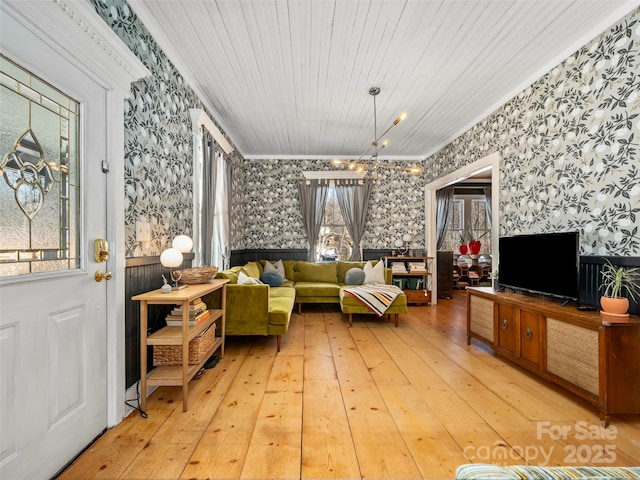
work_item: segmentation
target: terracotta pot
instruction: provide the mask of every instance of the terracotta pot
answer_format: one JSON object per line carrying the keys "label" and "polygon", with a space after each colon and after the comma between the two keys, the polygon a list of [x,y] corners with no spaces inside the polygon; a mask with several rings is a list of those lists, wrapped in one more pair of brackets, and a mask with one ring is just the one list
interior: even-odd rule
{"label": "terracotta pot", "polygon": [[473,241],[469,241],[467,245],[468,249],[468,252],[473,255],[479,254],[481,247],[481,242],[477,240]]}
{"label": "terracotta pot", "polygon": [[459,248],[460,254],[464,255],[467,254],[468,249],[467,245],[460,245]]}
{"label": "terracotta pot", "polygon": [[603,312],[607,314],[626,316],[629,308],[629,299],[622,297],[614,298],[610,297],[602,296],[600,302]]}

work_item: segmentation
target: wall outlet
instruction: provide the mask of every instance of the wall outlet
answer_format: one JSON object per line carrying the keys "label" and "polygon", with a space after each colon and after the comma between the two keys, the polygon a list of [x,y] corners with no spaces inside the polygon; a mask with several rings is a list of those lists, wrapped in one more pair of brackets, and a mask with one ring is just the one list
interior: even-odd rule
{"label": "wall outlet", "polygon": [[136,241],[141,242],[149,242],[151,239],[151,226],[149,222],[140,221],[136,221]]}

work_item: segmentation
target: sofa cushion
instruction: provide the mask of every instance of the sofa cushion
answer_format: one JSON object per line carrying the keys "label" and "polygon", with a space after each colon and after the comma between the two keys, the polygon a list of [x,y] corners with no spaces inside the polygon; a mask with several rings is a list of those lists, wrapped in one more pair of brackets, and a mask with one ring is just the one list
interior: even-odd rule
{"label": "sofa cushion", "polygon": [[[337,277],[337,267],[336,262],[323,262],[317,263],[302,261],[297,261],[295,264],[295,282],[329,283],[335,284],[338,282]],[[337,296],[337,290],[335,294]]]}
{"label": "sofa cushion", "polygon": [[231,268],[227,270],[220,271],[216,274],[216,278],[221,279],[228,279],[230,284],[237,284],[238,276],[239,272],[240,272],[242,267],[237,266]]}
{"label": "sofa cushion", "polygon": [[237,283],[243,285],[256,285],[264,283],[260,281],[260,279],[249,276],[242,270],[240,273],[239,271]]}
{"label": "sofa cushion", "polygon": [[358,268],[362,269],[366,262],[362,261],[363,262],[339,261],[337,261],[337,271],[338,283],[345,283],[346,272],[353,268]]}
{"label": "sofa cushion", "polygon": [[384,264],[381,262],[379,262],[374,266],[370,260],[365,265],[363,269],[365,274],[365,278],[362,284],[379,283],[386,283],[385,278],[385,273]]}
{"label": "sofa cushion", "polygon": [[362,285],[365,279],[365,274],[363,269],[359,268],[351,268],[346,272],[345,277],[344,283],[348,285]]}
{"label": "sofa cushion", "polygon": [[274,272],[278,274],[283,280],[286,279],[286,275],[284,265],[282,260],[278,260],[277,262],[273,263],[267,260],[264,264],[264,273],[270,272]]}
{"label": "sofa cushion", "polygon": [[259,279],[263,270],[261,265],[256,262],[248,262],[241,268],[247,276],[257,279]]}
{"label": "sofa cushion", "polygon": [[278,287],[282,285],[284,279],[278,272],[274,271],[266,271],[261,275],[260,279],[262,282],[267,284],[273,287]]}
{"label": "sofa cushion", "polygon": [[337,283],[315,282],[296,282],[295,285],[296,297],[339,297],[340,288]]}
{"label": "sofa cushion", "polygon": [[290,294],[287,296],[282,296],[274,297],[270,295],[269,302],[269,307],[268,320],[271,325],[285,325],[289,323],[294,303],[295,295]]}

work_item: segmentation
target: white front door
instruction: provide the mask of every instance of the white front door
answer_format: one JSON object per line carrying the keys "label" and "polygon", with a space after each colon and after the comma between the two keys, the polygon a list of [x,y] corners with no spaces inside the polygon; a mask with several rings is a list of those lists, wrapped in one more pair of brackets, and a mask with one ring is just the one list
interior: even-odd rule
{"label": "white front door", "polygon": [[[97,263],[94,258],[94,240],[106,238],[107,181],[100,164],[106,157],[106,91],[83,73],[82,68],[67,61],[47,43],[33,35],[17,21],[5,16],[2,21],[1,43],[3,52],[33,76],[18,74],[20,82],[2,76],[0,158],[4,172],[0,177],[0,307],[0,479],[49,478],[57,472],[107,427],[107,418],[107,281],[96,282],[94,275],[97,269],[108,270],[109,263]],[[40,86],[37,76],[79,103],[78,168],[65,166],[62,159],[66,147],[76,141],[70,124],[57,118],[59,97]],[[39,143],[46,166],[37,166]],[[32,81],[33,92],[18,83]],[[8,277],[9,269],[19,269],[21,274]],[[20,141],[16,132],[29,132]],[[77,259],[73,259],[76,242],[79,246]],[[59,128],[60,140],[51,139]],[[22,94],[16,95],[15,84]]]}

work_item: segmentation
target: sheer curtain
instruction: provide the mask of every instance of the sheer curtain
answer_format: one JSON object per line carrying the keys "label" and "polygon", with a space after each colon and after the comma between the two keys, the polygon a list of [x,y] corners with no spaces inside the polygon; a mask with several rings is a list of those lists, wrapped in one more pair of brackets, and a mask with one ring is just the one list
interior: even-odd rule
{"label": "sheer curtain", "polygon": [[328,180],[300,180],[298,183],[298,190],[301,210],[303,221],[309,244],[308,261],[315,261],[315,254],[318,238],[324,215],[326,200],[330,184]]}
{"label": "sheer curtain", "polygon": [[336,194],[344,222],[353,242],[353,246],[350,261],[362,261],[362,239],[364,235],[366,224],[366,219],[372,188],[372,179],[365,179],[362,183],[358,180],[335,180],[335,184]]}
{"label": "sheer curtain", "polygon": [[485,186],[487,187],[483,187],[483,192],[485,196],[486,200],[486,211],[488,223],[490,226],[492,223],[492,203],[491,205],[492,197],[492,187],[490,186]]}
{"label": "sheer curtain", "polygon": [[229,267],[230,247],[230,222],[231,166],[226,160],[222,150],[207,131],[203,137],[203,179],[201,221],[201,247],[203,265],[214,265],[222,269]]}
{"label": "sheer curtain", "polygon": [[436,246],[438,251],[442,247],[450,221],[452,203],[454,192],[454,187],[450,186],[436,191]]}

